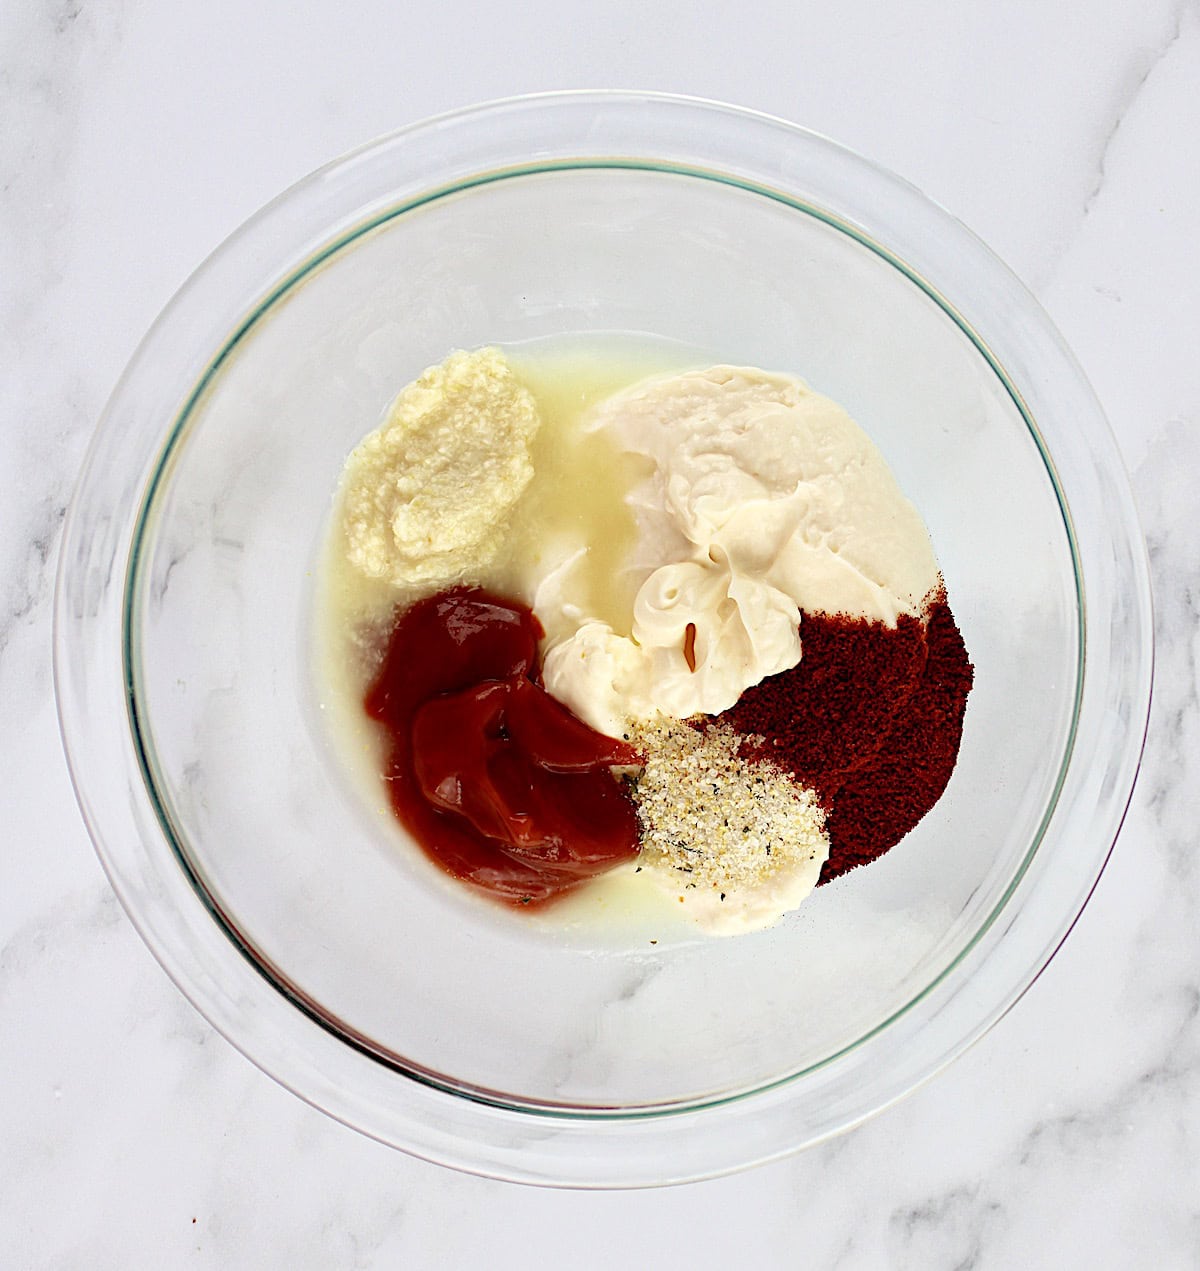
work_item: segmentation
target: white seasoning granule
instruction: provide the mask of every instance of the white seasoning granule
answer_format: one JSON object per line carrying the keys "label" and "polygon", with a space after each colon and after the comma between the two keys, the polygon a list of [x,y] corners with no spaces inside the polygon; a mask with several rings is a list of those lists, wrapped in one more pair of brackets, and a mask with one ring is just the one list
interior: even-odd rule
{"label": "white seasoning granule", "polygon": [[768,926],[784,912],[795,907],[814,887],[829,850],[824,813],[814,792],[767,763],[743,759],[737,752],[741,737],[727,725],[713,724],[700,731],[679,720],[658,716],[631,726],[630,739],[646,753],[646,763],[632,790],[642,831],[641,867],[651,869],[660,885],[677,892],[697,921],[717,934]]}

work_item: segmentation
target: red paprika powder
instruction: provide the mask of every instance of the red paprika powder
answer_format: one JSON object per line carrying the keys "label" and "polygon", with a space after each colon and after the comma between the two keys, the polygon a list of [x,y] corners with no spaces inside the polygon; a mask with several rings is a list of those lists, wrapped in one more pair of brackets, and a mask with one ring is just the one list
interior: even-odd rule
{"label": "red paprika powder", "polygon": [[820,881],[824,883],[883,854],[911,830],[941,797],[957,759],[967,696],[973,683],[973,670],[960,634],[943,595],[930,604],[924,620],[902,615],[896,626],[838,615],[804,613],[800,629],[803,656],[797,666],[747,690],[736,705],[719,717],[747,737],[745,756],[769,761],[817,791],[825,807],[831,847]]}

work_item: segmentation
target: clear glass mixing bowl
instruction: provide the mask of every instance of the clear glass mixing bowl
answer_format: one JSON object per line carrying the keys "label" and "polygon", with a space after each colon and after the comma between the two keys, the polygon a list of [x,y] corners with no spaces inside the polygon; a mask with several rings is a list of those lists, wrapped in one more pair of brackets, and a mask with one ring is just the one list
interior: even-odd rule
{"label": "clear glass mixing bowl", "polygon": [[[642,94],[591,92],[511,100],[443,117],[391,135],[315,173],[252,218],[193,275],[152,328],[114,393],[89,453],[65,533],[57,600],[56,669],[64,737],[82,808],[111,882],[146,942],[197,1009],[257,1064],[317,1107],[382,1140],[437,1161],[510,1179],[590,1186],[650,1184],[707,1176],[791,1151],[853,1125],[937,1071],[1000,1017],[1043,968],[1081,910],[1106,860],[1133,784],[1148,710],[1152,628],[1143,548],[1117,450],[1082,374],[1034,299],[970,233],[912,188],[831,142],[776,120],[720,105]],[[795,372],[846,406],[878,443],[928,524],[976,671],[958,767],[943,801],[891,855],[820,890],[800,911],[766,934],[652,946],[552,932],[431,882],[391,820],[363,814],[321,721],[312,668],[313,569],[340,464],[404,382],[455,347],[612,331],[652,333],[740,362]]]}

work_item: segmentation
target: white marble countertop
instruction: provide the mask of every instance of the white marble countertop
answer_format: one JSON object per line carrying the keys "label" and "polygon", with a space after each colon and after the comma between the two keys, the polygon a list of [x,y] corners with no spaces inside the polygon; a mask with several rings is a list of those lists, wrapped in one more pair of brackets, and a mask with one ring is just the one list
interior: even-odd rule
{"label": "white marble countertop", "polygon": [[[1175,0],[1069,6],[1022,0],[1007,4],[724,5],[711,0],[618,0],[584,9],[537,0],[488,6],[308,0],[156,5],[140,0],[15,0],[0,11],[0,978],[0,1262],[4,1268],[649,1267],[1191,1267],[1200,1263],[1200,895],[1200,713],[1197,708],[1200,529],[1192,493],[1200,480],[1200,163],[1200,9]],[[199,260],[261,203],[327,158],[392,127],[468,101],[551,87],[645,86],[727,99],[782,115],[835,137],[911,179],[982,235],[1040,296],[1092,377],[1132,470],[1151,550],[1158,607],[1158,667],[1151,735],[1139,789],[1109,868],[1070,941],[1014,1012],[947,1073],[849,1136],[779,1164],[715,1182],[655,1192],[596,1195],[539,1191],[463,1176],[392,1152],[324,1118],[257,1071],[203,1022],[154,963],[111,894],[75,807],[58,741],[49,668],[52,573],[65,504],[92,425],[142,331]]]}

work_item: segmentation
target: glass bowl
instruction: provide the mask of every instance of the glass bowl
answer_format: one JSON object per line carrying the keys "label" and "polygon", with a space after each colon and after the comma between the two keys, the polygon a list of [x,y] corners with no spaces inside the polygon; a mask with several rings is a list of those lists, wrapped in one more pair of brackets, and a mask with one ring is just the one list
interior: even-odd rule
{"label": "glass bowl", "polygon": [[[1086,380],[1038,304],[976,238],[910,186],[823,138],[776,120],[718,104],[636,93],[575,93],[496,102],[398,131],[316,172],[249,220],[191,277],[148,333],[113,395],[89,451],[64,536],[56,608],[55,663],[63,735],[81,807],[112,885],[147,944],[196,1007],[256,1064],[315,1106],[381,1140],[435,1161],[507,1179],[602,1188],[706,1177],[795,1150],[854,1125],[938,1071],[1003,1015],[1046,964],[1080,912],[1108,856],[1135,779],[1148,711],[1152,635],[1145,556],[1119,455]],[[890,855],[825,887],[774,930],[733,939],[650,942],[527,921],[432,879],[419,853],[352,788],[324,720],[313,664],[314,572],[341,462],[406,381],[456,347],[636,331],[712,351],[714,358],[795,372],[846,406],[872,436],[926,520],[976,672],[958,766],[942,802]]]}

